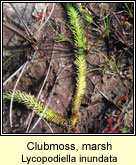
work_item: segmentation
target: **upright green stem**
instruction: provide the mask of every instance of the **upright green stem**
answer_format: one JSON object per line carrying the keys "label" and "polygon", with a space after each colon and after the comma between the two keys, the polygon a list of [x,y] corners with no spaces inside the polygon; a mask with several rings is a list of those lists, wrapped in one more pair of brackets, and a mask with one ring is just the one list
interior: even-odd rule
{"label": "upright green stem", "polygon": [[77,120],[79,116],[79,110],[83,96],[84,96],[86,87],[86,78],[87,68],[86,61],[84,55],[85,55],[86,43],[85,31],[83,29],[82,25],[78,11],[74,8],[72,4],[68,3],[67,2],[66,6],[69,18],[69,21],[72,27],[71,27],[73,35],[74,35],[74,40],[76,49],[75,50],[75,55],[76,59],[75,61],[75,65],[77,69],[77,78],[76,91],[73,102],[72,113],[70,120],[73,127],[74,127],[77,122]]}

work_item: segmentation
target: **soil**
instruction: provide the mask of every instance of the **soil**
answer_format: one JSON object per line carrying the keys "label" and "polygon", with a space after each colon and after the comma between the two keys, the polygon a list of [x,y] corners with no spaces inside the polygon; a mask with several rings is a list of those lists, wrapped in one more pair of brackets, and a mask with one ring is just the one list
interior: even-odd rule
{"label": "soil", "polygon": [[[109,39],[104,31],[103,18],[102,20],[101,8],[107,3],[87,3],[86,6],[90,11],[91,15],[93,15],[96,25],[89,25],[83,18],[83,26],[87,29],[88,49],[86,52],[87,69],[102,68],[105,66],[105,70],[97,70],[87,73],[87,83],[86,92],[82,101],[80,109],[80,115],[76,127],[70,130],[69,131],[69,126],[56,124],[47,120],[54,133],[83,133],[90,134],[113,133],[120,134],[125,127],[127,133],[133,133],[134,129],[133,124],[133,18],[130,18],[128,13],[123,11],[126,10],[124,3],[108,3],[110,9],[112,8],[112,14],[110,26],[112,28],[110,31],[110,35]],[[44,104],[47,104],[56,79],[60,71],[59,79],[55,85],[55,89],[49,107],[52,110],[65,116],[69,116],[72,107],[72,103],[76,87],[76,69],[74,63],[74,46],[69,42],[55,42],[56,37],[58,37],[47,22],[45,27],[41,31],[37,44],[38,50],[35,56],[33,58],[34,51],[33,47],[22,37],[15,31],[3,26],[3,82],[28,60],[30,61],[28,66],[26,67],[17,87],[18,90],[33,94],[36,98],[41,87],[48,70],[52,56],[52,65],[47,80],[40,97],[40,101]],[[13,103],[13,128],[10,127],[9,118],[9,101],[3,104],[3,134],[11,134],[26,133],[29,121],[31,117],[32,111],[25,106],[18,103]],[[37,12],[42,12],[46,5],[48,6],[48,13],[46,13],[46,20],[52,9],[52,3],[26,3],[12,3],[18,10],[22,18],[35,35],[41,21],[41,18],[36,19]],[[62,35],[66,36],[71,41],[73,40],[70,30],[62,21],[69,23],[68,22],[67,14],[63,4],[61,3],[56,3],[54,10],[50,18],[50,21],[53,27]],[[26,34],[22,25],[19,20],[17,15],[9,3],[3,3],[3,19],[10,24],[21,31]],[[48,133],[52,133],[44,118],[31,133],[40,133],[44,134]],[[3,87],[3,91],[12,91],[19,75],[18,73],[5,85]],[[112,57],[119,58],[120,52],[124,53],[117,64],[118,72],[116,71],[116,67],[113,61],[108,66],[105,56],[112,60]],[[32,127],[37,120],[39,116],[35,113],[30,127]],[[124,17],[130,23],[129,27],[125,27],[122,17]],[[121,109],[118,104],[118,100],[121,100],[125,109]],[[112,125],[108,126],[109,119],[113,121]],[[128,6],[133,9],[132,3],[128,3]],[[93,44],[96,50],[89,49]],[[4,64],[13,54],[15,56]],[[99,50],[105,55],[101,55],[97,50]],[[120,29],[120,23],[121,24],[122,32]],[[113,127],[114,131],[110,132]],[[60,23],[59,19],[62,20]],[[36,5],[37,10],[35,8]]]}

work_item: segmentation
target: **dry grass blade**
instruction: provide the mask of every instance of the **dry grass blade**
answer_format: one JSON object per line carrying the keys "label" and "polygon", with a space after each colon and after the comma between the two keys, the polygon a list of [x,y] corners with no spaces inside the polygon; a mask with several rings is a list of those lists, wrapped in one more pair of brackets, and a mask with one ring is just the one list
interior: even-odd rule
{"label": "dry grass blade", "polygon": [[35,44],[35,41],[31,39],[26,35],[22,32],[15,28],[11,25],[3,21],[3,25],[12,30],[19,34],[19,35],[28,41],[29,43],[34,44]]}
{"label": "dry grass blade", "polygon": [[40,25],[41,27],[42,25],[46,15],[46,11],[48,7],[49,4],[47,3],[45,6],[43,13],[43,14]]}
{"label": "dry grass blade", "polygon": [[[42,92],[43,89],[47,80],[50,70],[52,63],[52,62],[54,51],[52,53],[50,62],[48,70],[44,80],[41,88],[36,99],[38,101]],[[33,110],[28,126],[26,132],[27,133],[30,127],[30,125],[34,116],[34,115],[35,114]],[[54,42],[53,44],[53,51],[54,49]],[[50,129],[49,125],[48,123],[48,126]],[[47,125],[47,122],[46,123]],[[51,131],[52,133],[52,130]]]}
{"label": "dry grass blade", "polygon": [[43,119],[43,120],[51,131],[51,133],[54,133],[53,129],[51,127],[45,119]]}
{"label": "dry grass blade", "polygon": [[59,72],[58,70],[58,75],[56,79],[52,90],[50,94],[49,99],[46,106],[45,107],[39,118],[35,124],[34,125],[29,132],[30,134],[32,131],[38,124],[42,118],[50,103],[53,96],[54,91],[55,89],[55,85],[60,75],[62,69],[60,68]]}
{"label": "dry grass blade", "polygon": [[16,71],[8,78],[4,81],[3,86],[5,86],[17,73],[24,67],[25,63],[18,69],[16,70],[18,71]]}
{"label": "dry grass blade", "polygon": [[44,80],[41,88],[38,94],[37,99],[38,101],[39,99],[41,94],[44,86],[47,80],[51,67],[54,53],[54,48],[55,46],[53,42],[53,46],[52,51],[53,49],[52,53],[49,66],[46,76]]}
{"label": "dry grass blade", "polygon": [[35,128],[42,118],[46,110],[47,110],[52,98],[55,88],[56,85],[55,85],[57,82],[62,72],[66,69],[72,66],[71,65],[67,66],[67,67],[62,69],[60,68],[57,75],[58,75],[55,81],[54,85],[50,94],[48,102],[40,116],[36,123],[34,125],[29,132],[30,134],[34,128]]}
{"label": "dry grass blade", "polygon": [[39,34],[41,30],[46,24],[50,18],[53,12],[55,7],[55,3],[53,3],[52,8],[52,9],[49,15],[45,21],[42,25],[37,31],[36,33],[36,37],[39,38],[40,36],[40,34]]}
{"label": "dry grass blade", "polygon": [[10,4],[14,10],[16,12],[19,19],[22,23],[28,36],[32,37],[31,36],[33,35],[31,31],[30,30],[21,17],[20,13],[18,11],[11,2]]}
{"label": "dry grass blade", "polygon": [[29,62],[27,61],[24,65],[20,74],[14,86],[12,96],[10,102],[10,126],[13,127],[12,118],[12,109],[13,101],[14,93],[18,84],[21,77],[25,69]]}

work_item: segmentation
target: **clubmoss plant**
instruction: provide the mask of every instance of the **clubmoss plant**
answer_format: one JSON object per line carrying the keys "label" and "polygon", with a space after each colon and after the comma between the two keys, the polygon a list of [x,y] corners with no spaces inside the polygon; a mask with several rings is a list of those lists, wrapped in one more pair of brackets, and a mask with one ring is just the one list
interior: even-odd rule
{"label": "clubmoss plant", "polygon": [[67,11],[69,18],[69,20],[71,27],[74,38],[75,46],[76,47],[75,52],[75,57],[76,57],[75,61],[75,65],[77,69],[77,78],[76,91],[75,96],[73,101],[72,114],[70,119],[71,121],[72,126],[74,127],[77,121],[79,114],[79,110],[83,96],[85,92],[86,84],[86,69],[87,67],[85,58],[86,42],[85,31],[83,30],[82,23],[81,21],[79,12],[77,11],[71,3],[67,3],[66,6]]}
{"label": "clubmoss plant", "polygon": [[[14,102],[17,102],[23,104],[27,106],[27,108],[33,109],[37,114],[41,114],[45,107],[45,105],[43,105],[39,100],[38,102],[34,96],[18,90],[16,90],[14,94]],[[56,113],[53,111],[49,109],[47,109],[44,115],[44,117],[48,120],[49,120],[58,124],[68,124],[68,120],[65,118],[60,114]],[[5,102],[6,100],[10,100],[12,95],[12,92],[5,92],[3,95],[3,101]]]}
{"label": "clubmoss plant", "polygon": [[[83,96],[85,93],[86,85],[86,81],[87,67],[85,58],[86,42],[85,32],[82,26],[82,24],[79,13],[71,3],[67,3],[66,6],[67,12],[69,17],[70,29],[72,31],[74,38],[74,43],[75,51],[74,49],[75,55],[75,61],[74,63],[76,67],[77,71],[77,76],[76,80],[77,80],[76,86],[76,90],[75,95],[73,101],[72,113],[70,119],[70,121],[73,128],[77,122],[77,120],[79,116],[79,110]],[[13,99],[15,101],[25,105],[29,108],[34,110],[36,113],[41,114],[45,107],[41,102],[37,101],[35,97],[31,95],[21,91],[16,90],[18,91],[15,91]],[[65,118],[60,114],[56,113],[49,109],[47,109],[44,115],[45,118],[58,124],[67,124],[69,123],[67,119]],[[13,92],[5,92],[3,95],[3,100],[5,101],[11,99],[12,93]],[[61,39],[64,41],[67,39],[65,38]],[[60,36],[58,37],[62,38],[62,36]]]}

